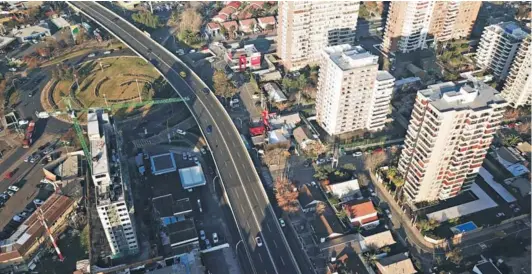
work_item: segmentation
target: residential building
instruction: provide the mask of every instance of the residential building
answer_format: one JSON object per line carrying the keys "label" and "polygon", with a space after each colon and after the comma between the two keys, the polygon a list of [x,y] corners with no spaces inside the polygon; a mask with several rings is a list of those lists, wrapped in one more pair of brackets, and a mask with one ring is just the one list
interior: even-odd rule
{"label": "residential building", "polygon": [[353,46],[344,44],[325,48],[322,53],[320,68],[316,106],[317,121],[329,135],[336,135],[360,129],[378,130],[382,129],[388,112],[393,86],[394,78],[388,72],[378,71],[378,56],[373,55],[360,46]]}
{"label": "residential building", "polygon": [[343,204],[342,206],[347,213],[347,216],[352,224],[355,226],[361,227],[365,229],[370,229],[378,226],[380,222],[378,218],[378,214],[372,202],[373,201],[365,201],[363,202],[351,202]]}
{"label": "residential building", "polygon": [[359,6],[359,2],[355,1],[344,1],[340,2],[326,1],[283,1],[279,2],[278,15],[277,38],[277,54],[282,60],[284,67],[289,70],[296,70],[319,62],[321,52],[325,47],[343,44],[354,44],[355,40],[355,32]]}
{"label": "residential building", "polygon": [[531,42],[532,38],[529,34],[522,42],[517,53],[514,58],[510,71],[507,77],[505,85],[502,91],[502,95],[509,103],[509,104],[515,108],[525,105],[530,105],[532,102],[532,77],[530,77],[532,69],[532,51]]}
{"label": "residential building", "polygon": [[472,32],[474,25],[482,3],[481,1],[435,1],[429,29],[429,34],[433,36],[436,41],[447,41],[453,39],[457,39],[468,38]]}
{"label": "residential building", "polygon": [[87,129],[92,155],[92,177],[95,187],[95,192],[96,208],[113,257],[120,257],[128,254],[137,253],[139,248],[137,239],[135,226],[133,220],[133,213],[129,209],[132,203],[125,192],[123,179],[118,155],[116,154],[119,150],[117,146],[114,126],[110,123],[109,115],[101,110],[93,110],[89,110]]}
{"label": "residential building", "polygon": [[507,76],[510,70],[510,68],[521,42],[529,35],[528,31],[522,28],[515,22],[506,22],[488,26],[483,31],[476,55],[476,62],[477,66],[492,73],[495,78],[499,80],[504,80]]}
{"label": "residential building", "polygon": [[390,5],[382,47],[385,52],[394,52],[398,51],[404,53],[426,48],[426,43],[427,35],[429,31],[431,16],[433,12],[434,5],[434,1],[411,1],[399,2],[393,1]]}
{"label": "residential building", "polygon": [[426,89],[418,91],[407,132],[405,140],[405,145],[400,158],[398,168],[405,178],[404,193],[411,202],[416,202],[451,198],[469,187],[474,181],[501,120],[507,103],[496,90],[482,83],[470,83],[456,84],[451,81],[430,86]]}
{"label": "residential building", "polygon": [[433,39],[437,41],[444,41],[469,37],[471,33],[481,5],[482,3],[478,1],[407,1],[403,2],[391,2],[389,10],[383,43],[383,49],[388,52],[402,52],[404,53],[426,48],[428,39]]}
{"label": "residential building", "polygon": [[411,260],[406,253],[400,253],[392,256],[385,257],[378,260],[375,264],[380,274],[394,274],[398,273],[405,274],[411,274],[418,273],[414,266]]}

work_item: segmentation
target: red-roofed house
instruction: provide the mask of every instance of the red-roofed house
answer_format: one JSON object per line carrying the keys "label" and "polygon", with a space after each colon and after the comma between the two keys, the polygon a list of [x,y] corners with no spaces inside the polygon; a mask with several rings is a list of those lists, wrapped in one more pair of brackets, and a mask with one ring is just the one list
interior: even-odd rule
{"label": "red-roofed house", "polygon": [[252,18],[252,19],[241,20],[239,21],[240,27],[240,31],[244,32],[245,33],[252,33],[256,31],[257,29],[257,23],[256,19]]}
{"label": "red-roofed house", "polygon": [[379,225],[379,221],[377,212],[373,205],[374,204],[370,201],[359,203],[347,203],[343,205],[344,208],[347,212],[348,217],[353,225],[361,227],[365,229],[370,229],[375,227]]}
{"label": "red-roofed house", "polygon": [[275,17],[271,16],[267,16],[269,17],[265,17],[257,18],[259,27],[265,30],[266,29],[271,29],[275,28],[276,22]]}
{"label": "red-roofed house", "polygon": [[220,27],[219,23],[213,22],[211,22],[207,24],[206,31],[208,35],[212,37],[216,36],[220,34],[221,27]]}

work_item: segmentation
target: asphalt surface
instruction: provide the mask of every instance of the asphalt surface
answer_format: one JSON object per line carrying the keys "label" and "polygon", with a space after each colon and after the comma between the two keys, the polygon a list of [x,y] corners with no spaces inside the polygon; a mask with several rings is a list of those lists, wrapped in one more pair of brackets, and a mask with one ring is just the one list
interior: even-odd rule
{"label": "asphalt surface", "polygon": [[[105,8],[94,2],[70,2],[95,20],[102,26],[114,34],[140,55],[149,60],[166,78],[182,97],[189,97],[187,104],[204,132],[218,167],[223,184],[232,206],[235,218],[239,227],[243,242],[240,246],[244,247],[249,256],[251,263],[245,262],[251,270],[246,269],[246,273],[300,273],[269,202],[265,196],[257,174],[237,131],[231,120],[212,92],[206,94],[202,91],[206,86],[197,78],[173,56],[136,28]],[[263,242],[262,246],[257,246],[256,237],[260,237]],[[179,76],[179,72],[186,72],[185,80]],[[212,134],[205,131],[206,127],[212,127]],[[244,250],[237,249],[239,256]]]}

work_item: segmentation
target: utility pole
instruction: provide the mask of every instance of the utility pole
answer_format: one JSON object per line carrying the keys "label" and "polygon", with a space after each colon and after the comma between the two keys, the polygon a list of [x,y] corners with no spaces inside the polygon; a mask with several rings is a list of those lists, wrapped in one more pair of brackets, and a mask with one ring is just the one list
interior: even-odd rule
{"label": "utility pole", "polygon": [[134,79],[136,80],[136,83],[139,96],[139,101],[142,102],[141,92],[139,86],[138,82],[138,78]]}

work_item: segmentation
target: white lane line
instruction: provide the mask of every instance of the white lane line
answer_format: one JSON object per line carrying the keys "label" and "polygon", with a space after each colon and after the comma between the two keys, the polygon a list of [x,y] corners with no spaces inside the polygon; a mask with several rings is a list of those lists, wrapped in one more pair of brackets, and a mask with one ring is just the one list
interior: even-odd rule
{"label": "white lane line", "polygon": [[259,252],[258,255],[258,256],[261,262],[263,262],[262,258]]}
{"label": "white lane line", "polygon": [[273,242],[276,249],[277,247],[277,245],[275,240],[273,240]]}
{"label": "white lane line", "polygon": [[271,232],[271,229],[268,223],[266,223],[266,225],[269,231]]}
{"label": "white lane line", "polygon": [[279,257],[281,261],[282,264],[285,265],[284,261],[282,257]]}

